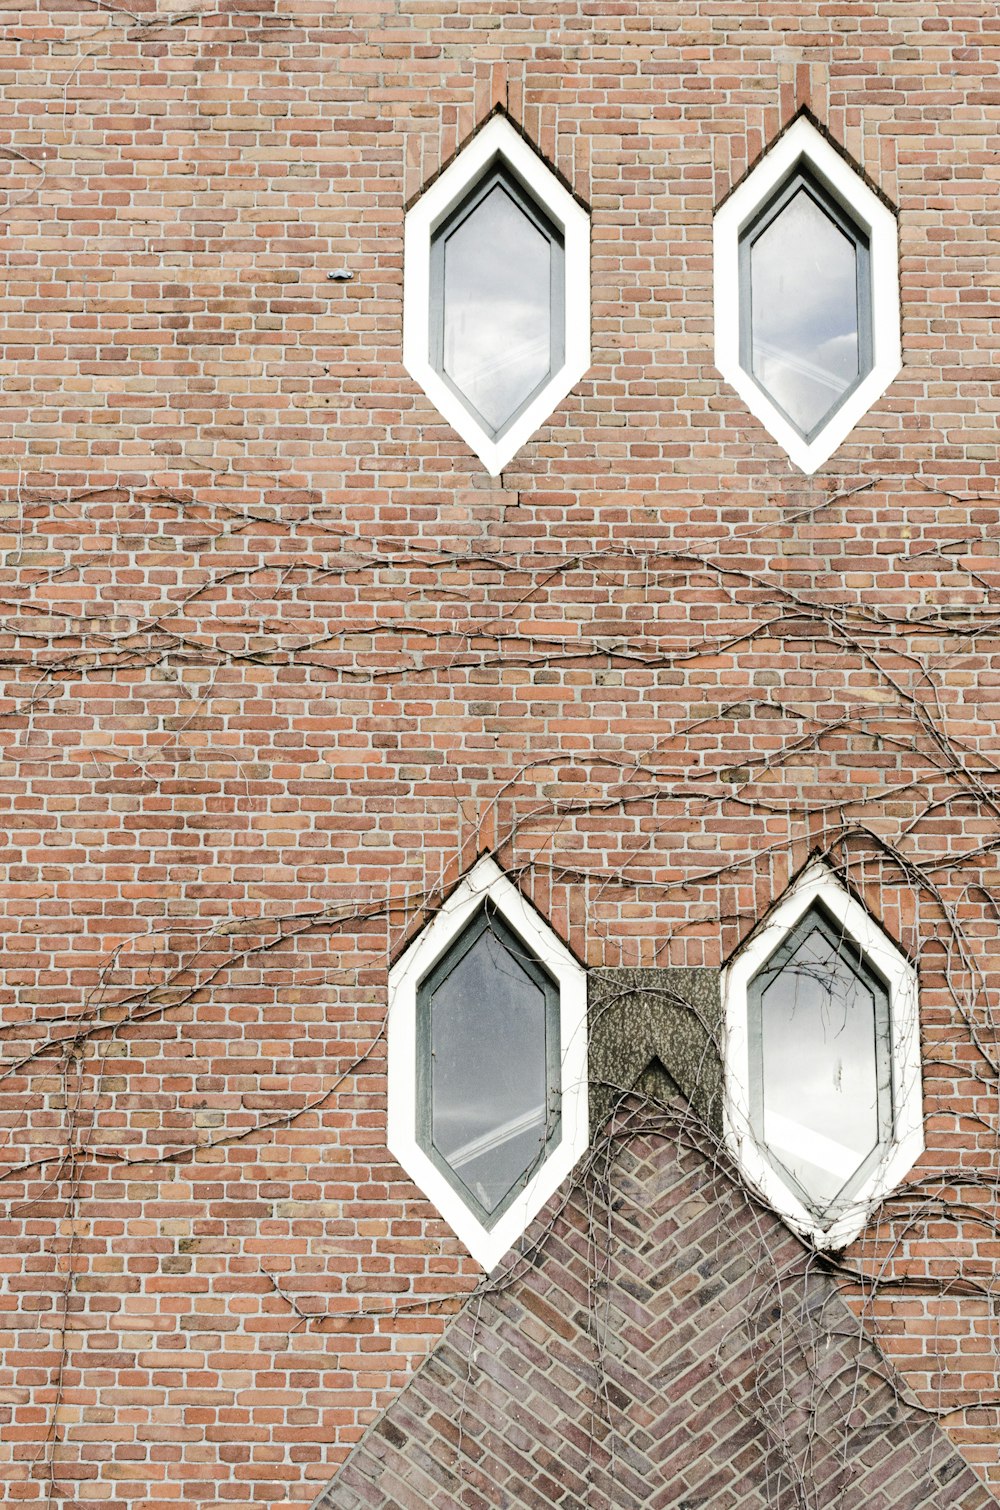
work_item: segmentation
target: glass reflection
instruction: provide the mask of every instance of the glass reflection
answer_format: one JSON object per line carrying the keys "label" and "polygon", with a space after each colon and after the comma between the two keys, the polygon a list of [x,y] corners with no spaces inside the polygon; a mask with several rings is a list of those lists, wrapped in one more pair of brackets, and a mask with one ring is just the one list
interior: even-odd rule
{"label": "glass reflection", "polygon": [[431,1003],[431,1135],[434,1146],[485,1210],[492,1213],[523,1175],[539,1160],[546,1141],[546,997],[499,936],[488,927],[433,992]]}
{"label": "glass reflection", "polygon": [[874,994],[818,920],[760,992],[763,1081],[763,1127],[757,1130],[764,1143],[820,1208],[829,1204],[880,1141],[878,1013]]}
{"label": "glass reflection", "polygon": [[445,372],[493,431],[499,431],[538,387],[550,370],[552,341],[551,282],[552,245],[499,181],[447,238],[444,249],[443,307],[443,358]]}
{"label": "glass reflection", "polygon": [[810,433],[837,404],[859,376],[859,334],[856,247],[803,187],[793,196],[752,245],[750,254],[752,371],[765,390],[805,435]]}

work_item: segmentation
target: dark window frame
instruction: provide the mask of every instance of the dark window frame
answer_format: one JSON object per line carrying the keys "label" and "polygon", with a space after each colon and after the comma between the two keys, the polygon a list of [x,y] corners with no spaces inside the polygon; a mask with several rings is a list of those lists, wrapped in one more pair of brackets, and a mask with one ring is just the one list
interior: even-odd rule
{"label": "dark window frame", "polygon": [[[810,443],[822,432],[851,396],[875,368],[871,247],[870,236],[805,159],[799,159],[775,190],[740,231],[738,240],[739,354],[740,364],[770,403],[805,442]],[[804,430],[772,395],[753,371],[753,353],[751,255],[754,244],[800,190],[804,190],[817,206],[854,245],[856,256],[856,291],[858,326],[858,376],[810,430]]]}
{"label": "dark window frame", "polygon": [[[750,1129],[762,1156],[775,1170],[812,1215],[828,1225],[848,1204],[892,1145],[895,1134],[897,1094],[892,1029],[891,987],[821,899],[813,902],[749,982],[747,989],[747,1021]],[[876,1145],[828,1202],[816,1201],[769,1147],[764,1136],[764,1076],[762,1022],[762,999],[764,991],[779,977],[805,938],[817,928],[872,994],[875,1002],[875,1058],[878,1138]]]}
{"label": "dark window frame", "polygon": [[[492,441],[497,441],[515,424],[565,362],[566,285],[564,234],[533,196],[514,174],[502,155],[498,154],[486,166],[462,198],[431,231],[429,280],[429,357],[432,368]],[[445,299],[444,294],[445,252],[447,240],[468,218],[492,190],[499,185],[506,192],[518,208],[550,243],[550,338],[549,365],[545,375],[500,427],[492,426],[446,372],[444,362]]]}
{"label": "dark window frame", "polygon": [[[511,928],[496,905],[487,899],[417,984],[415,1037],[416,1059],[416,1079],[415,1128],[417,1144],[487,1231],[494,1227],[528,1184],[553,1150],[561,1135],[561,1035],[559,986],[521,937]],[[469,950],[489,930],[543,994],[545,1006],[546,1135],[536,1160],[515,1182],[494,1209],[488,1212],[433,1142],[433,1079],[431,1019],[433,996]]]}

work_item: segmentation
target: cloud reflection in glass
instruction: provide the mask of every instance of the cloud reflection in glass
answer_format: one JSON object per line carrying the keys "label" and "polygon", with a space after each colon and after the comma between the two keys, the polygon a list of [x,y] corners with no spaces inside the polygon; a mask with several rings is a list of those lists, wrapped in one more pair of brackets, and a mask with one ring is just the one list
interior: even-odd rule
{"label": "cloud reflection in glass", "polygon": [[889,999],[887,987],[831,916],[815,904],[749,985],[750,1026],[756,1049],[751,1058],[751,1123],[761,1149],[781,1166],[808,1206],[818,1214],[827,1213],[849,1194],[892,1135],[893,1120]]}
{"label": "cloud reflection in glass", "polygon": [[754,376],[804,434],[815,430],[855,383],[860,372],[857,255],[855,246],[805,190],[801,188],[755,241],[751,251],[751,357]]}
{"label": "cloud reflection in glass", "polygon": [[443,290],[443,370],[492,430],[499,431],[532,395],[551,370],[551,309],[552,245],[499,182],[445,240]]}
{"label": "cloud reflection in glass", "polygon": [[563,242],[559,232],[503,164],[494,164],[435,232],[432,241],[432,360],[441,376],[489,434],[498,438],[521,414],[563,361]]}

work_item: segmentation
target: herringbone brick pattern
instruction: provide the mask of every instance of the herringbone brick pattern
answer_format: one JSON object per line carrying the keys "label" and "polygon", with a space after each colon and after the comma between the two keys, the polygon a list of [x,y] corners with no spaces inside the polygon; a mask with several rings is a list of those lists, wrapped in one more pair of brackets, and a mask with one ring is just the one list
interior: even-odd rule
{"label": "herringbone brick pattern", "polygon": [[963,1510],[997,1504],[928,1416],[899,1398],[885,1364],[839,1298],[834,1281],[769,1212],[760,1211],[707,1155],[690,1145],[679,1124],[664,1123],[624,1137],[600,1175],[584,1179],[532,1261],[471,1302],[438,1348],[353,1454],[317,1503],[317,1510],[517,1507],[586,1506],[591,1510]]}

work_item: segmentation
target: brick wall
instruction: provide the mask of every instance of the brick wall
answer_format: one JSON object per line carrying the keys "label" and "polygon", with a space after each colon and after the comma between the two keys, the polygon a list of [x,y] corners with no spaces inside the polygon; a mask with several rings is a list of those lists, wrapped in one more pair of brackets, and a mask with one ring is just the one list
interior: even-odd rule
{"label": "brick wall", "polygon": [[[997,436],[997,36],[984,7],[914,4],[528,3],[122,6],[79,2],[62,9],[8,11],[0,51],[2,745],[4,958],[0,1290],[0,1455],[10,1503],[307,1504],[428,1351],[479,1277],[477,1267],[385,1151],[384,1017],[387,963],[482,847],[491,849],[590,966],[718,966],[815,845],[828,852],[921,967],[928,1149],[913,1188],[892,1201],[850,1257],[859,1308],[984,1477],[1000,1483],[994,1312],[997,1029]],[[402,209],[497,103],[519,123],[593,210],[593,368],[500,479],[490,480],[400,366]],[[712,207],[803,103],[899,205],[905,370],[820,474],[804,480],[716,374],[712,357]]]}

